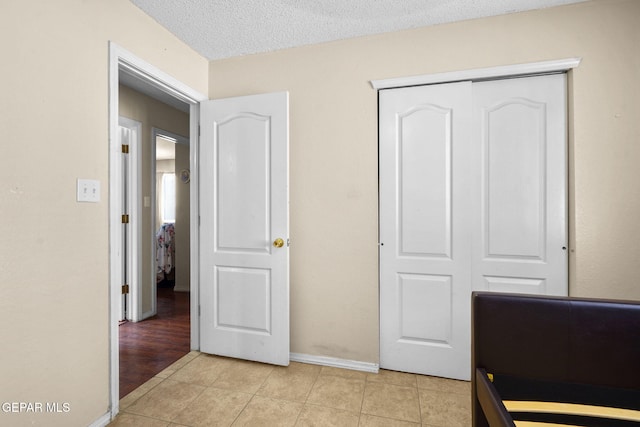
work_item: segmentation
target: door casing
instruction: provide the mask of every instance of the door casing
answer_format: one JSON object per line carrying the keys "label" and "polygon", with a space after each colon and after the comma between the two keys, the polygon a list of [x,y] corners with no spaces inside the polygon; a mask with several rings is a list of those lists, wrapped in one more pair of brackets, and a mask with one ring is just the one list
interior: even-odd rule
{"label": "door casing", "polygon": [[[110,311],[109,330],[110,390],[109,394],[111,419],[119,412],[119,364],[118,319],[121,291],[121,281],[123,264],[122,243],[121,224],[122,204],[122,171],[120,165],[121,148],[119,144],[118,129],[119,107],[119,72],[123,71],[133,75],[148,85],[190,105],[190,165],[191,171],[190,204],[191,220],[190,269],[193,273],[198,271],[199,250],[198,220],[198,164],[197,160],[199,103],[209,98],[195,90],[113,42],[109,42],[109,243],[109,289]],[[198,313],[199,296],[198,278],[197,273],[191,277],[190,309],[192,313]],[[191,348],[195,350],[199,349],[199,322],[191,322]]]}

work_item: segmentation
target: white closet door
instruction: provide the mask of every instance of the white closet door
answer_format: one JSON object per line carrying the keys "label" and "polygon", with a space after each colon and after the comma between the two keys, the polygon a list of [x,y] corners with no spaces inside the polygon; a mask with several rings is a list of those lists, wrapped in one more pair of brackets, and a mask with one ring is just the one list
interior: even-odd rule
{"label": "white closet door", "polygon": [[566,91],[565,74],[477,83],[468,82],[385,90],[379,94],[380,170],[380,366],[384,368],[466,380],[470,378],[470,318],[471,290],[482,290],[557,295],[568,295],[567,250],[567,220]]}
{"label": "white closet door", "polygon": [[417,87],[381,91],[379,104],[380,156],[380,308],[381,343],[380,365],[386,369],[405,371],[463,379],[470,378],[470,250],[470,218],[469,177],[471,82]]}
{"label": "white closet door", "polygon": [[478,290],[557,295],[568,295],[567,246],[567,181],[566,74],[473,83],[473,132],[477,175],[474,201],[473,278],[473,289]]}

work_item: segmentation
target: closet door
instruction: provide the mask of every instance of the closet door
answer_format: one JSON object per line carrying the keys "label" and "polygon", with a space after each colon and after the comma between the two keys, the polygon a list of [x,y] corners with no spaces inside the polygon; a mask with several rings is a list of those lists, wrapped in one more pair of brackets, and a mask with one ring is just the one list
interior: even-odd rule
{"label": "closet door", "polygon": [[567,246],[567,185],[566,74],[553,75],[473,83],[473,129],[476,182],[474,202],[473,275],[473,289],[480,290],[555,295],[568,295]]}
{"label": "closet door", "polygon": [[470,251],[471,199],[469,198],[471,82],[450,84],[384,90],[379,93],[380,169],[380,321],[381,333],[380,364],[382,368],[463,379],[470,378]]}
{"label": "closet door", "polygon": [[566,78],[563,74],[475,83],[467,82],[384,90],[379,93],[380,186],[380,367],[390,369],[467,380],[470,376],[470,310],[472,290],[558,295],[568,295],[567,248]]}

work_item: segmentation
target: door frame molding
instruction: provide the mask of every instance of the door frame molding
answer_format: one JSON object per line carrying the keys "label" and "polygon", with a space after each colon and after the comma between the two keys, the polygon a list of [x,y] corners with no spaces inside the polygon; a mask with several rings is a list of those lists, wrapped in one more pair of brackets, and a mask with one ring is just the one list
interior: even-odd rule
{"label": "door frame molding", "polygon": [[396,88],[411,86],[434,84],[447,83],[470,80],[476,81],[481,80],[492,80],[502,78],[509,78],[518,76],[537,75],[548,73],[565,72],[578,66],[582,60],[581,56],[563,59],[484,68],[482,68],[438,73],[370,81],[372,88],[376,90]]}
{"label": "door frame molding", "polygon": [[[109,121],[109,304],[109,368],[110,372],[109,387],[110,412],[112,420],[119,411],[119,347],[118,318],[121,289],[120,279],[123,266],[122,254],[120,249],[123,243],[120,231],[122,207],[122,176],[119,158],[121,150],[118,135],[119,103],[119,70],[136,77],[145,83],[177,99],[190,105],[190,164],[191,172],[190,205],[191,224],[190,267],[193,274],[191,278],[190,308],[192,313],[198,313],[199,296],[198,291],[199,251],[198,216],[199,211],[198,190],[198,137],[199,103],[209,98],[116,44],[110,40],[109,45],[108,79],[109,85],[108,111]],[[199,323],[191,321],[191,349],[199,350]]]}

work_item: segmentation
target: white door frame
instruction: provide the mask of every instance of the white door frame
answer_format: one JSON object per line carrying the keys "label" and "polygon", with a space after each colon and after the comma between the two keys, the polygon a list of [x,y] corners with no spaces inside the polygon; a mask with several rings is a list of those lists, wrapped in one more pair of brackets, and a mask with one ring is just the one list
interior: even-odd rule
{"label": "white door frame", "polygon": [[[466,81],[477,81],[548,74],[553,73],[566,72],[578,66],[582,59],[578,57],[564,59],[520,64],[475,69],[438,73],[415,76],[377,80],[372,80],[370,83],[373,89],[377,90],[398,88],[422,85],[439,84]],[[571,198],[570,189],[567,189],[567,204]],[[571,218],[569,217],[567,223],[567,228],[570,229]],[[380,281],[380,265],[378,276]],[[569,267],[567,272],[569,275],[571,270]],[[381,305],[379,301],[379,311]],[[379,335],[379,345],[381,341]],[[381,324],[379,329],[382,330]]]}
{"label": "white door frame", "polygon": [[[198,290],[199,253],[198,216],[199,211],[198,198],[198,135],[199,103],[208,98],[116,44],[110,41],[109,46],[109,260],[109,288],[110,302],[109,337],[110,347],[109,351],[110,369],[110,411],[112,419],[119,412],[119,346],[118,319],[121,290],[121,274],[123,266],[122,251],[122,235],[120,231],[122,208],[122,178],[120,162],[121,149],[118,136],[119,102],[119,71],[122,70],[137,77],[146,83],[190,105],[190,164],[191,172],[190,205],[191,224],[190,228],[191,240],[190,248],[191,252],[190,267],[193,273],[191,279],[190,308],[192,313],[197,313],[199,299]],[[191,349],[199,350],[199,322],[191,322]]]}

